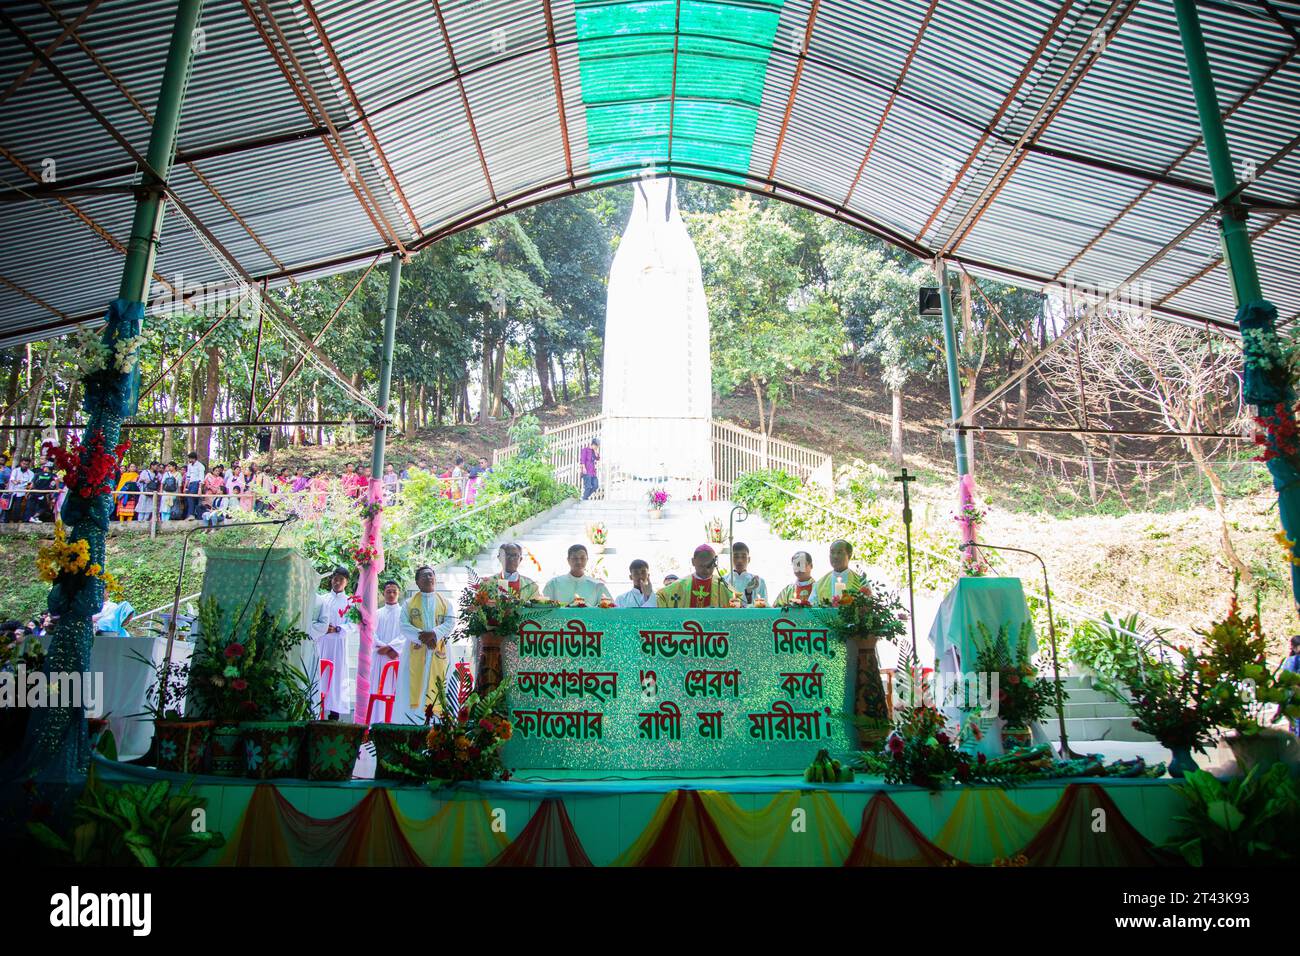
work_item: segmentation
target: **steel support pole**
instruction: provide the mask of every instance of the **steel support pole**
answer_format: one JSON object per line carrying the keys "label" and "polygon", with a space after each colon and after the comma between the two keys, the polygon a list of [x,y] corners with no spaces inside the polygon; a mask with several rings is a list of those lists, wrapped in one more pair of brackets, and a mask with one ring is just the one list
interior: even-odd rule
{"label": "steel support pole", "polygon": [[[946,263],[940,259],[935,262],[935,271],[939,286],[942,311],[943,331],[952,421],[958,421],[962,415],[962,399],[957,360],[957,347]],[[969,473],[965,434],[954,429],[954,443],[957,474],[960,479]]]}
{"label": "steel support pole", "polygon": [[381,421],[377,420],[374,431],[371,474],[375,478],[381,478],[384,465],[388,405],[391,391],[391,377],[395,339],[395,329],[399,295],[402,260],[397,253],[390,258],[389,282],[380,367],[378,401],[378,407],[383,411],[385,418]]}

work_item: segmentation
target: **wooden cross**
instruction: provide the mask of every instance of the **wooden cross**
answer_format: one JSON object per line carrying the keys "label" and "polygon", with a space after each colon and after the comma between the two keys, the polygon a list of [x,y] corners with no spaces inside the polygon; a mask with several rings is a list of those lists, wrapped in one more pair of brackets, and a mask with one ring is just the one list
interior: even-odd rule
{"label": "wooden cross", "polygon": [[917,480],[917,476],[909,474],[907,468],[903,467],[899,476],[895,476],[893,480],[902,483],[903,497],[903,520],[906,525],[910,526],[912,519],[912,515],[910,504],[909,483]]}

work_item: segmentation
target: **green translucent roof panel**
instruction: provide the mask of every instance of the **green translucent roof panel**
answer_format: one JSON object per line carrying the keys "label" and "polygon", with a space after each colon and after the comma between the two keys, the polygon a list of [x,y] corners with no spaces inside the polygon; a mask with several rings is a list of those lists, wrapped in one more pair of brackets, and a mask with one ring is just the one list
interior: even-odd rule
{"label": "green translucent roof panel", "polygon": [[[579,0],[575,3],[582,99],[586,110],[589,159],[596,181],[624,176],[628,167],[654,168],[661,171],[704,167],[726,180],[742,182],[748,170],[770,55],[783,0],[754,0],[750,2],[714,2],[707,0],[635,0],[631,2]],[[680,35],[674,48],[674,31]]]}

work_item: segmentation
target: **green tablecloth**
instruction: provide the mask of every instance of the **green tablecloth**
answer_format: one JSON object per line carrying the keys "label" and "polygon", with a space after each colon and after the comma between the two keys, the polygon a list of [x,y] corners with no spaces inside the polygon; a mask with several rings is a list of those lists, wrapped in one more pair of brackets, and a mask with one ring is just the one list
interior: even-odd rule
{"label": "green tablecloth", "polygon": [[[991,635],[996,636],[1000,627],[1005,624],[1013,652],[1017,649],[1020,628],[1028,620],[1032,623],[1020,579],[1005,577],[962,577],[945,597],[929,633],[934,648],[938,671],[942,674],[968,670],[974,666],[980,642],[979,623],[983,623]],[[1030,656],[1036,652],[1036,638],[1030,630]]]}

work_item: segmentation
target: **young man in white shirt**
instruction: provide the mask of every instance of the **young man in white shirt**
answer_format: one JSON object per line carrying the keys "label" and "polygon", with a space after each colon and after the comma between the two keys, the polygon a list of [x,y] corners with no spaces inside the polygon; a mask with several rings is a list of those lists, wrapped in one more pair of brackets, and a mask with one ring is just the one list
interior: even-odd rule
{"label": "young man in white shirt", "polygon": [[[206,475],[206,469],[195,452],[190,452],[187,457],[187,463],[184,470],[184,491],[187,495],[194,496],[198,495]],[[180,501],[179,518],[200,517],[200,499],[196,497],[182,497]]]}
{"label": "young man in white shirt", "polygon": [[[384,581],[382,589],[383,603],[377,610],[374,634],[374,647],[370,678],[372,694],[394,695],[396,704],[401,695],[397,689],[399,685],[398,673],[391,673],[385,687],[383,681],[384,666],[391,662],[400,662],[402,649],[407,640],[402,626],[403,608],[399,602],[402,591],[400,585],[394,580]],[[396,707],[393,714],[395,718],[403,712]],[[383,719],[372,715],[372,719]]]}
{"label": "young man in white shirt", "polygon": [[754,606],[756,600],[760,600],[766,605],[768,601],[766,584],[763,579],[747,570],[750,562],[750,552],[748,546],[742,542],[734,542],[731,547],[731,556],[732,570],[724,579],[729,586],[741,596],[746,606]]}
{"label": "young man in white shirt", "polygon": [[618,597],[615,602],[617,607],[629,608],[657,607],[657,601],[655,592],[650,582],[649,567],[647,561],[640,559],[636,559],[629,565],[629,572],[632,588]]}

